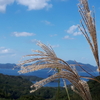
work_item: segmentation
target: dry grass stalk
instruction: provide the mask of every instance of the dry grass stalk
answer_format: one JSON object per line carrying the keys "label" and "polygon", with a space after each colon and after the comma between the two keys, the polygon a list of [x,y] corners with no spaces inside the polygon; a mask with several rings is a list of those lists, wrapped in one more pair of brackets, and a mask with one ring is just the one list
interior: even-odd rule
{"label": "dry grass stalk", "polygon": [[[35,89],[29,92],[33,92],[40,88],[44,85],[56,79],[57,79],[61,78],[66,79],[72,83],[73,87],[75,87],[74,91],[78,91],[77,92],[83,99],[84,100],[92,100],[91,97],[88,86],[87,82],[85,82],[81,80],[81,76],[79,76],[76,70],[71,67],[68,63],[61,59],[57,57],[55,53],[52,48],[47,46],[44,44],[40,42],[37,43],[44,51],[35,50],[35,52],[38,54],[31,54],[26,56],[33,56],[33,58],[33,59],[26,60],[20,63],[19,65],[21,66],[21,71],[20,69],[19,73],[26,73],[42,69],[47,68],[51,68],[55,70],[56,70],[55,74],[49,77],[38,82],[37,82],[31,86],[31,88],[35,87]],[[29,63],[30,63],[31,63],[31,65],[25,66],[24,65]],[[36,58],[34,58],[35,55]],[[59,73],[58,71],[59,69]]]}
{"label": "dry grass stalk", "polygon": [[81,26],[79,26],[80,31],[82,32],[88,42],[90,46],[95,59],[98,67],[98,71],[100,71],[100,65],[99,58],[98,47],[96,29],[95,18],[95,14],[94,10],[90,11],[88,4],[88,0],[79,0],[80,2],[78,5],[79,11],[82,18],[83,22],[81,20]]}

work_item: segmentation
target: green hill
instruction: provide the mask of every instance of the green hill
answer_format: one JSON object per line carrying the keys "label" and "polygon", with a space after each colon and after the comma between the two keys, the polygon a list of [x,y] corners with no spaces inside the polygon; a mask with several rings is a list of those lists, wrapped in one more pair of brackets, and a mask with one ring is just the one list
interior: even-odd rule
{"label": "green hill", "polygon": [[[20,76],[11,76],[0,74],[0,98],[1,98],[3,99],[0,99],[1,100],[2,100],[4,99],[2,98],[6,98],[4,100],[6,100],[6,99],[9,100],[7,99],[11,100],[15,100],[21,97],[21,98],[25,96],[30,95],[29,90],[30,92],[30,87],[32,84],[32,82],[28,81],[28,80],[23,78]],[[30,98],[29,100],[31,100]]]}
{"label": "green hill", "polygon": [[[31,94],[28,92],[31,90],[30,87],[32,84],[32,82],[31,82],[27,79],[28,77],[25,78],[25,75],[24,77],[20,76],[12,76],[0,74],[0,100],[68,100],[67,97],[67,95],[64,88],[62,87],[61,86],[60,90],[59,94],[60,93],[59,95],[57,89],[58,90],[56,87],[43,87],[35,92]],[[100,83],[91,80],[91,81],[88,82],[90,87],[91,94],[93,98],[93,100],[100,100]],[[71,100],[82,100],[77,94],[73,93],[73,91],[69,88],[71,87],[68,87]],[[98,76],[97,79],[100,80],[100,76]]]}

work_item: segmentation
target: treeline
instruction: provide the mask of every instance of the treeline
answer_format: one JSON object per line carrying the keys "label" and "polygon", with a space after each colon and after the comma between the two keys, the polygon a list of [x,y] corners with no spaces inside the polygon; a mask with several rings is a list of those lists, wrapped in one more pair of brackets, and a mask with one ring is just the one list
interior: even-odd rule
{"label": "treeline", "polygon": [[[60,87],[60,91],[59,92],[57,87],[43,87],[35,92],[30,94],[29,91],[31,90],[30,87],[32,84],[33,83],[28,80],[27,79],[27,78],[20,76],[11,76],[0,74],[0,100],[68,100],[66,92],[64,88],[62,87]],[[93,99],[94,100],[100,100],[100,83],[99,83],[95,81],[90,81],[88,82],[90,87],[90,88]],[[80,97],[71,90],[70,87],[68,87],[69,93],[71,100],[82,100],[81,97]],[[96,78],[98,79],[99,80],[100,80],[100,76]]]}

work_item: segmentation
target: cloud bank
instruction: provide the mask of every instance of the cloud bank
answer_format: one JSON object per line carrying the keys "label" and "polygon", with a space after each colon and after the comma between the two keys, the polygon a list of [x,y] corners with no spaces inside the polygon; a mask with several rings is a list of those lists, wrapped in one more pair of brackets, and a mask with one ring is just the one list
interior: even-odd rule
{"label": "cloud bank", "polygon": [[48,3],[52,0],[0,0],[0,12],[5,12],[6,10],[7,5],[11,4],[15,2],[18,4],[25,6],[29,7],[28,8],[28,10],[39,10],[45,8],[47,9],[52,8],[52,4]]}
{"label": "cloud bank", "polygon": [[0,12],[5,12],[6,10],[7,5],[11,4],[15,1],[13,0],[0,0]]}
{"label": "cloud bank", "polygon": [[28,10],[37,10],[45,8],[48,9],[52,7],[52,4],[47,3],[51,0],[16,0],[18,4],[20,4],[28,7]]}

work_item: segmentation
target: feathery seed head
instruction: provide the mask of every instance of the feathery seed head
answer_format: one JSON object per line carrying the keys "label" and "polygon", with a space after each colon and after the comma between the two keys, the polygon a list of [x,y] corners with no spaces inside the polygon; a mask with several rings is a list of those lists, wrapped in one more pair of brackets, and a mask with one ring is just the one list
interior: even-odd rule
{"label": "feathery seed head", "polygon": [[89,44],[93,54],[98,67],[100,70],[99,56],[98,48],[97,37],[96,27],[95,20],[95,15],[94,8],[91,12],[88,5],[88,0],[80,0],[80,4],[78,5],[80,14],[81,16],[83,21],[81,21],[81,24],[82,28],[79,26],[80,31],[82,32],[86,39]]}
{"label": "feathery seed head", "polygon": [[[56,56],[55,52],[51,48],[40,42],[38,42],[38,44],[44,51],[35,50],[35,52],[38,54],[31,54],[26,56],[33,56],[33,58],[28,60],[23,61],[21,64],[18,64],[21,66],[21,70],[18,72],[23,73],[33,72],[35,71],[46,68],[55,69],[56,69],[56,73],[55,71],[54,75],[51,76],[38,82],[37,82],[30,87],[32,88],[36,88],[32,90],[31,89],[30,93],[35,92],[35,91],[43,86],[48,83],[56,79],[61,78],[66,79],[72,83],[74,87],[78,90],[80,90],[81,87],[78,87],[81,85],[78,83],[82,82],[80,81],[80,77],[77,72],[76,69],[71,67],[68,63],[61,59]],[[30,65],[24,66],[25,64],[29,64],[27,63],[31,63]],[[85,84],[81,84],[82,86]],[[87,99],[90,100],[92,99]]]}

